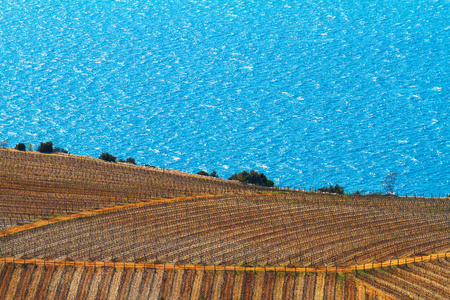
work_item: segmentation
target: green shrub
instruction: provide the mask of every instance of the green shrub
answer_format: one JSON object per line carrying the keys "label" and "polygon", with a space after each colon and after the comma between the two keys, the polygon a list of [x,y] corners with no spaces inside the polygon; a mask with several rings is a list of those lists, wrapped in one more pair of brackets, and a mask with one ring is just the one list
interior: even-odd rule
{"label": "green shrub", "polygon": [[53,150],[54,153],[67,153],[69,152],[65,149],[59,147],[55,147]]}
{"label": "green shrub", "polygon": [[130,157],[125,160],[123,159],[118,159],[118,162],[125,163],[125,162],[128,163],[136,165],[135,159]]}
{"label": "green shrub", "polygon": [[126,162],[131,164],[135,164],[136,166],[136,162],[134,158],[133,158],[130,157],[126,159]]}
{"label": "green shrub", "polygon": [[244,170],[238,174],[236,173],[232,175],[229,179],[230,180],[238,180],[244,183],[248,183],[253,184],[260,186],[273,187],[275,183],[271,180],[267,179],[267,177],[262,173],[257,173],[256,171],[252,170],[248,172]]}
{"label": "green shrub", "polygon": [[103,152],[99,157],[99,159],[109,162],[116,162],[116,157],[112,155],[107,152]]}
{"label": "green shrub", "polygon": [[24,143],[18,143],[15,147],[16,150],[22,151],[26,151],[26,147]]}
{"label": "green shrub", "polygon": [[344,194],[344,188],[337,184],[333,187],[331,184],[329,187],[323,187],[318,189],[318,191],[327,193]]}
{"label": "green shrub", "polygon": [[202,171],[197,172],[197,175],[206,176],[208,176],[217,178],[219,177],[216,171],[215,170],[211,173],[209,174],[206,172],[202,170]]}
{"label": "green shrub", "polygon": [[41,142],[39,147],[37,149],[38,152],[45,153],[53,153],[53,143],[51,141],[43,143]]}

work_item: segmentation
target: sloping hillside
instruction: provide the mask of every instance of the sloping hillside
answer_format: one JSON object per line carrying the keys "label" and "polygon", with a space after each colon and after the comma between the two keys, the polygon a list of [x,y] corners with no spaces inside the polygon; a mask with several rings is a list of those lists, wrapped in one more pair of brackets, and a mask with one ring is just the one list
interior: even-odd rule
{"label": "sloping hillside", "polygon": [[88,157],[69,155],[43,154],[35,152],[24,152],[4,149],[0,149],[0,229],[52,216],[77,212],[82,210],[115,205],[124,203],[147,201],[152,199],[211,194],[234,194],[264,190],[263,188],[249,185],[245,186],[237,182],[190,174],[169,170],[126,164],[110,163]]}
{"label": "sloping hillside", "polygon": [[255,272],[209,271],[197,270],[136,268],[126,269],[118,267],[84,267],[23,264],[0,264],[0,293],[8,299],[138,299],[308,299],[448,299],[450,295],[450,286],[448,282],[450,277],[449,260],[443,260],[426,263],[419,263],[398,267],[387,267],[363,272],[342,274],[331,272],[310,273],[298,272]]}
{"label": "sloping hillside", "polygon": [[[450,295],[450,202],[448,198],[434,198],[339,195],[300,191],[267,189],[225,180],[145,167],[107,163],[95,159],[63,155],[48,155],[0,149],[0,227],[9,228],[0,232],[0,299],[307,299],[448,299]],[[436,256],[426,257],[431,253],[441,253],[438,260]]]}
{"label": "sloping hillside", "polygon": [[130,261],[160,261],[168,263],[221,264],[281,265],[304,266],[340,266],[373,262],[424,254],[450,251],[450,223],[447,217],[441,214],[422,214],[360,207],[315,205],[301,203],[298,195],[269,194],[256,196],[227,196],[158,203],[53,224],[21,232],[1,238],[3,244],[0,256],[48,258],[79,260]]}

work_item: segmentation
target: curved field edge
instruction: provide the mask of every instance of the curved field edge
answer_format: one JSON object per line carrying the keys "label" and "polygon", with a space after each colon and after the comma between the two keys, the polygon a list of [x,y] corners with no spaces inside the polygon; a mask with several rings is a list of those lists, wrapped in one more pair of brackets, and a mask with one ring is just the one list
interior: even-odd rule
{"label": "curved field edge", "polygon": [[437,216],[422,215],[345,208],[304,205],[300,198],[293,202],[289,201],[290,193],[270,196],[266,194],[252,197],[217,197],[150,205],[55,224],[6,236],[0,252],[0,257],[35,258],[51,260],[141,262],[203,265],[244,266],[281,266],[294,267],[351,266],[431,254],[449,252],[448,237],[448,220]]}
{"label": "curved field edge", "polygon": [[[0,231],[0,238],[9,235],[24,231],[46,226],[60,222],[68,221],[82,218],[91,217],[103,214],[115,212],[122,210],[141,207],[162,203],[167,203],[181,201],[187,201],[197,199],[203,199],[220,197],[231,196],[229,195],[199,195],[201,196],[183,197],[169,198],[165,199],[153,200],[122,205],[119,205],[111,207],[107,207],[89,211],[85,211],[80,213],[70,214],[67,215],[49,219],[50,220],[42,220],[32,223],[14,227],[4,230]],[[258,193],[254,194],[230,195],[233,196],[242,196],[247,197],[258,195],[271,195],[272,193]]]}
{"label": "curved field edge", "polygon": [[206,195],[210,195],[255,193],[262,191],[269,192],[274,189],[260,187],[253,185],[245,185],[240,182],[186,173],[174,170],[160,169],[155,167],[105,162],[98,159],[74,155],[46,154],[31,152],[24,152],[7,149],[0,149],[0,231],[19,225],[27,224],[40,220],[45,220],[58,216],[82,212],[88,210],[160,199]]}
{"label": "curved field edge", "polygon": [[207,270],[138,268],[127,269],[117,263],[115,267],[103,267],[63,265],[50,265],[0,263],[0,292],[8,299],[155,299],[316,299],[412,299],[449,299],[450,287],[446,283],[450,276],[449,259],[412,264],[407,266],[394,266],[358,272],[338,273],[293,272],[273,271],[259,272]]}
{"label": "curved field edge", "polygon": [[266,266],[262,267],[256,266],[252,267],[240,266],[207,265],[177,264],[136,263],[128,262],[114,262],[92,261],[78,261],[56,260],[32,259],[26,259],[7,257],[0,258],[0,263],[26,264],[30,264],[46,266],[63,266],[86,267],[109,267],[129,269],[147,269],[180,270],[213,271],[256,272],[277,272],[330,273],[346,273],[356,271],[363,271],[387,267],[402,266],[420,262],[427,262],[450,258],[450,252],[446,252],[422,256],[417,256],[401,259],[395,259],[377,263],[358,264],[353,266],[335,267],[294,267]]}

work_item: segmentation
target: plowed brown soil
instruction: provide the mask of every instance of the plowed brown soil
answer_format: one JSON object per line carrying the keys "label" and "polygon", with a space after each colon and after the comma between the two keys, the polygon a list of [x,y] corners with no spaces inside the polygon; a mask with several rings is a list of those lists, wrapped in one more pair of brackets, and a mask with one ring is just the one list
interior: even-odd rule
{"label": "plowed brown soil", "polygon": [[127,299],[128,291],[129,293],[130,284],[134,274],[134,270],[130,269],[131,270],[124,270],[123,274],[122,275],[122,281],[121,281],[119,290],[117,298],[118,299],[120,300],[125,299],[123,300]]}
{"label": "plowed brown soil", "polygon": [[24,268],[22,276],[20,281],[18,285],[19,287],[15,295],[16,299],[25,299],[25,296],[30,285],[32,277],[32,275],[35,269],[35,266],[30,264],[26,264],[28,265],[24,265]]}
{"label": "plowed brown soil", "polygon": [[323,299],[324,297],[324,291],[325,283],[326,273],[317,273],[316,276],[316,284],[314,292],[315,296],[314,295],[315,299]]}
{"label": "plowed brown soil", "polygon": [[5,266],[2,272],[0,279],[0,295],[5,295],[14,270],[14,266],[9,264]]}
{"label": "plowed brown soil", "polygon": [[295,281],[294,290],[294,299],[303,299],[303,295],[305,280],[305,275],[304,273],[300,273],[297,277]]}
{"label": "plowed brown soil", "polygon": [[263,288],[265,276],[264,277],[264,273],[258,273],[254,275],[256,276],[255,277],[253,291],[253,295],[252,299],[258,299],[258,300],[262,299]]}
{"label": "plowed brown soil", "polygon": [[224,282],[222,290],[222,294],[221,299],[225,300],[229,300],[232,299],[232,293],[234,280],[234,276],[235,276],[234,272],[226,272],[225,275]]}
{"label": "plowed brown soil", "polygon": [[181,289],[180,299],[184,300],[185,299],[189,299],[191,293],[192,287],[194,280],[195,271],[191,270],[186,270],[185,273],[184,281],[182,286]]}
{"label": "plowed brown soil", "polygon": [[102,280],[98,288],[98,292],[96,296],[96,299],[101,300],[103,300],[107,299],[108,294],[111,281],[113,275],[115,271],[115,269],[113,268],[106,268],[104,272]]}
{"label": "plowed brown soil", "polygon": [[109,300],[115,300],[117,296],[120,286],[121,281],[122,279],[122,275],[124,271],[124,269],[116,269],[111,281],[107,298]]}
{"label": "plowed brown soil", "polygon": [[326,274],[325,283],[325,288],[324,293],[325,297],[329,297],[329,295],[335,295],[336,279],[337,274],[335,273],[328,273]]}
{"label": "plowed brown soil", "polygon": [[161,298],[167,299],[169,298],[173,282],[174,274],[175,273],[174,270],[166,270],[164,274],[164,275],[161,288]]}
{"label": "plowed brown soil", "polygon": [[182,283],[183,285],[184,275],[185,271],[181,269],[177,270],[176,269],[173,279],[173,281],[170,294],[169,299],[179,299],[181,291]]}
{"label": "plowed brown soil", "polygon": [[283,289],[283,299],[284,299],[288,300],[293,299],[295,280],[296,278],[295,274],[290,273],[286,275],[285,279],[285,283]]}
{"label": "plowed brown soil", "polygon": [[95,270],[91,280],[87,295],[87,299],[97,299],[98,290],[100,286],[104,275],[106,270],[105,268],[95,268]]}
{"label": "plowed brown soil", "polygon": [[201,297],[203,297],[203,299],[210,299],[211,292],[214,279],[214,273],[212,272],[205,272],[205,273],[202,286],[201,289]]}
{"label": "plowed brown soil", "polygon": [[203,286],[204,272],[202,271],[195,271],[194,280],[192,287],[191,295],[191,299],[199,299],[201,294],[202,286]]}
{"label": "plowed brown soil", "polygon": [[63,266],[57,266],[54,271],[48,287],[47,290],[47,299],[55,299],[56,297],[57,292],[63,277],[65,271],[65,267]]}
{"label": "plowed brown soil", "polygon": [[213,285],[211,297],[213,299],[220,299],[222,288],[223,283],[225,274],[224,272],[218,271],[220,272],[216,272]]}
{"label": "plowed brown soil", "polygon": [[145,270],[143,275],[140,287],[140,295],[139,299],[149,299],[149,297],[150,289],[152,288],[152,284],[155,273],[156,273],[155,270]]}
{"label": "plowed brown soil", "polygon": [[276,300],[281,300],[283,295],[283,288],[285,280],[285,273],[283,272],[277,272],[276,278],[275,281],[275,285],[273,295],[273,299]]}
{"label": "plowed brown soil", "polygon": [[33,272],[30,282],[25,295],[25,299],[28,300],[35,299],[36,297],[37,289],[41,280],[41,279],[44,272],[43,269],[45,268],[41,266],[37,266]]}
{"label": "plowed brown soil", "polygon": [[[368,284],[375,288],[380,290],[384,292],[385,295],[389,295],[391,298],[396,299],[409,299],[413,300],[414,298],[409,295],[407,291],[400,287],[390,286],[386,286],[385,282],[382,280],[377,279],[373,277],[369,277],[367,274],[363,274],[358,276],[358,280],[363,280],[364,284]],[[353,298],[355,294],[354,290],[355,288],[353,285],[353,289],[349,295],[347,293],[347,285],[346,283],[345,292],[345,299],[350,299],[347,297],[353,296]]]}
{"label": "plowed brown soil", "polygon": [[86,268],[86,269],[81,280],[78,292],[76,296],[76,299],[79,300],[83,300],[87,298],[88,292],[90,285],[95,269],[93,268]]}
{"label": "plowed brown soil", "polygon": [[264,300],[268,300],[272,299],[273,292],[275,280],[275,272],[266,272],[265,275],[263,289],[263,296],[262,294]]}
{"label": "plowed brown soil", "polygon": [[236,274],[235,277],[233,286],[233,290],[232,299],[241,299],[243,286],[243,282],[244,274]]}
{"label": "plowed brown soil", "polygon": [[254,276],[255,275],[254,272],[245,272],[244,277],[244,282],[242,294],[242,299],[245,300],[251,300],[253,288]]}
{"label": "plowed brown soil", "polygon": [[16,266],[12,275],[10,283],[6,293],[4,297],[4,299],[16,299],[15,296],[18,284],[20,280],[23,270],[24,266],[23,265],[20,265]]}
{"label": "plowed brown soil", "polygon": [[353,277],[349,276],[347,276],[347,278],[345,288],[345,299],[355,299],[356,286]]}
{"label": "plowed brown soil", "polygon": [[76,269],[75,267],[66,267],[62,280],[57,293],[56,295],[56,299],[66,300],[67,298],[69,287],[71,283],[74,273]]}
{"label": "plowed brown soil", "polygon": [[46,298],[47,292],[47,288],[49,285],[53,272],[56,268],[53,266],[45,266],[44,269],[44,274],[43,274],[40,282],[37,289],[37,295],[36,299],[38,300],[42,300]]}
{"label": "plowed brown soil", "polygon": [[80,287],[80,282],[86,269],[87,268],[76,268],[69,286],[69,290],[68,291],[66,300],[75,300],[77,293]]}
{"label": "plowed brown soil", "polygon": [[[343,280],[343,275],[341,274],[339,275],[337,275],[336,284],[336,294],[335,294],[336,299],[344,299],[345,295],[345,280]],[[342,277],[339,277],[340,276]]]}
{"label": "plowed brown soil", "polygon": [[[159,299],[161,294],[162,286],[163,279],[165,271],[163,270],[157,270],[154,275],[148,299]],[[144,298],[142,299],[146,299],[148,298]]]}
{"label": "plowed brown soil", "polygon": [[144,270],[140,269],[136,269],[138,270],[135,270],[128,295],[128,300],[135,300],[139,299],[139,289],[141,285],[143,276]]}
{"label": "plowed brown soil", "polygon": [[2,277],[4,272],[5,272],[7,265],[6,263],[0,263],[0,280]]}
{"label": "plowed brown soil", "polygon": [[316,274],[314,273],[307,273],[305,277],[305,283],[303,299],[307,300],[312,299],[314,299],[315,288]]}

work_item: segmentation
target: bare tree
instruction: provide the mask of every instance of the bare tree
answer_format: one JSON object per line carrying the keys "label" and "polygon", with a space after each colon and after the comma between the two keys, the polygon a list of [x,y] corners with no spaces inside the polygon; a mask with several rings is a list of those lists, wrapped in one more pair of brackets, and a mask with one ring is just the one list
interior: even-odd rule
{"label": "bare tree", "polygon": [[383,185],[385,190],[385,193],[388,195],[393,195],[394,193],[395,183],[397,175],[397,173],[391,173],[387,174],[383,181]]}

